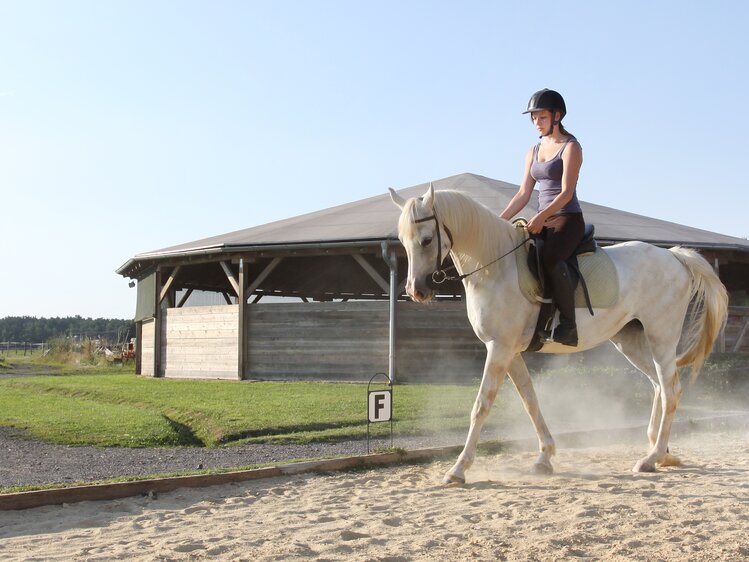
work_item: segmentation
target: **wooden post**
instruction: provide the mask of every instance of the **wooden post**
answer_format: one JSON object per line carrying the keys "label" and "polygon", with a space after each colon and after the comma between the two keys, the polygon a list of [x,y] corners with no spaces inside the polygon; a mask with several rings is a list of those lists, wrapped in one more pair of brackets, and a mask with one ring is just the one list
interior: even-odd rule
{"label": "wooden post", "polygon": [[160,296],[161,292],[161,286],[162,274],[160,268],[157,268],[155,275],[155,298],[156,302],[154,314],[154,366],[153,377],[161,377],[161,354],[162,336],[161,332],[162,322],[162,315],[161,300]]}
{"label": "wooden post", "polygon": [[[716,344],[719,352],[724,353],[726,352],[726,348],[725,325],[724,325],[718,337]],[[714,258],[714,270],[716,274],[720,278],[720,266],[719,257],[716,255]]]}
{"label": "wooden post", "polygon": [[136,340],[135,347],[135,375],[142,375],[142,321],[137,321],[135,325],[135,336]]}
{"label": "wooden post", "polygon": [[245,377],[247,347],[245,328],[247,315],[247,296],[246,292],[247,286],[246,280],[245,265],[244,259],[240,259],[239,264],[238,289],[239,289],[238,300],[239,309],[238,312],[238,379],[242,381]]}

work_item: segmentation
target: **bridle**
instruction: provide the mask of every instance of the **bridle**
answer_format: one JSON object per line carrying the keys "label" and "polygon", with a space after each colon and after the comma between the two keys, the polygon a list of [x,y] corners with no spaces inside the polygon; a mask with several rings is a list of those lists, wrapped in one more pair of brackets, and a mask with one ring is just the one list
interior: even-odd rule
{"label": "bridle", "polygon": [[[448,276],[446,271],[453,270],[457,270],[455,264],[443,270],[442,264],[447,255],[443,259],[441,245],[441,234],[440,223],[436,215],[436,211],[433,208],[433,215],[414,220],[415,224],[433,220],[435,221],[437,236],[438,252],[435,270],[431,274],[426,276],[426,285],[432,289],[436,289],[440,285],[446,281],[460,281],[486,268],[518,250],[528,242],[530,238],[524,240],[509,251],[488,263],[470,272],[454,276]],[[450,249],[452,249],[453,243],[453,237],[447,225],[442,224],[450,242]]]}
{"label": "bridle", "polygon": [[[435,270],[433,271],[431,275],[427,275],[427,284],[430,288],[435,289],[437,285],[444,283],[447,280],[454,279],[448,277],[445,270],[442,268],[442,264],[447,255],[443,259],[441,252],[441,231],[440,224],[436,215],[436,211],[433,210],[433,215],[419,219],[415,219],[413,223],[421,223],[431,220],[435,221],[437,237],[438,252]],[[449,240],[451,249],[453,245],[453,239],[449,228],[445,225],[443,225]],[[450,269],[456,269],[452,265]]]}

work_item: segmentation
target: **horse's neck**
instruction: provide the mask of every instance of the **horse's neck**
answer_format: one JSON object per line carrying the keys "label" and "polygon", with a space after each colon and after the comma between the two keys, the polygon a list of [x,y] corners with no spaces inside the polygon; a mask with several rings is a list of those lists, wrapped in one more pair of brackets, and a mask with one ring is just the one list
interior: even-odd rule
{"label": "horse's neck", "polygon": [[445,223],[452,232],[453,240],[453,258],[457,268],[464,273],[483,266],[494,260],[511,249],[514,239],[514,229],[508,221],[503,220],[486,207],[459,193],[453,193],[448,196],[451,201],[445,201],[444,209],[440,213],[444,218]]}

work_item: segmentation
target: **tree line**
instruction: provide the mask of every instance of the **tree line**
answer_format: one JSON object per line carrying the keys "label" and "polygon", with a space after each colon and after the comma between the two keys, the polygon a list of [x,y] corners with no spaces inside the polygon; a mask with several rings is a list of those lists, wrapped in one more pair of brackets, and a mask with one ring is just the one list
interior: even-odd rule
{"label": "tree line", "polygon": [[127,337],[135,337],[135,324],[134,320],[95,318],[85,318],[78,315],[70,317],[38,318],[30,316],[11,316],[0,319],[0,342],[32,342],[36,343],[47,342],[52,339],[62,337],[70,337],[86,339],[104,339],[110,342],[122,341]]}

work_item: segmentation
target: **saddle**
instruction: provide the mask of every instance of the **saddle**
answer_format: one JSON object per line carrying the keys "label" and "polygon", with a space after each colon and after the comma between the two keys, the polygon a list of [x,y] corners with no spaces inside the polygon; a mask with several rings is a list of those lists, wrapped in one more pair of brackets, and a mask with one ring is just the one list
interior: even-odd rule
{"label": "saddle", "polygon": [[[592,316],[594,308],[607,308],[616,304],[619,296],[619,286],[618,275],[614,263],[605,251],[597,245],[594,236],[594,226],[587,224],[582,240],[567,263],[572,274],[575,291],[575,308],[587,308]],[[526,229],[526,222],[521,219],[514,222],[518,243],[531,238],[530,244],[525,244],[523,250],[516,252],[516,260],[520,290],[530,302],[541,304],[537,328],[544,328],[553,321],[556,308],[551,299],[544,295],[541,255],[543,240],[530,236]],[[535,335],[533,340],[526,351],[536,351],[544,345]]]}

